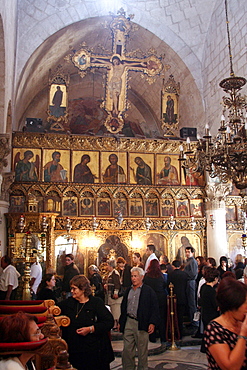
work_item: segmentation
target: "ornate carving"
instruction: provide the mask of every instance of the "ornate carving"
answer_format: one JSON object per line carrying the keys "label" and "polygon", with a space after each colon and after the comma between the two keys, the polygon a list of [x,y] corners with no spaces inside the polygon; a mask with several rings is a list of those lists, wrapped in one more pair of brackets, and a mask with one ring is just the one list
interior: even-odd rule
{"label": "ornate carving", "polygon": [[9,173],[6,173],[6,172],[1,175],[0,173],[0,177],[2,176],[3,181],[2,182],[2,187],[1,184],[1,180],[0,183],[0,200],[3,200],[7,202],[9,201],[9,193],[10,187],[14,180],[14,176],[15,176],[13,172]]}
{"label": "ornate carving", "polygon": [[225,184],[219,183],[221,184],[216,184],[210,183],[212,184],[208,184],[205,188],[206,194],[207,194],[206,203],[209,209],[212,209],[225,208],[225,201],[227,196],[231,190],[231,184]]}

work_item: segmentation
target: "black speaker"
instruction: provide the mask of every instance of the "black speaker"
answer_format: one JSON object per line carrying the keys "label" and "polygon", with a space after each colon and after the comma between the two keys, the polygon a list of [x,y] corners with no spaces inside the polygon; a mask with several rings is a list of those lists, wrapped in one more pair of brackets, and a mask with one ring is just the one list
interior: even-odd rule
{"label": "black speaker", "polygon": [[191,127],[184,127],[180,129],[180,137],[183,138],[188,138],[186,137],[195,138],[196,140],[197,136],[197,128]]}
{"label": "black speaker", "polygon": [[42,119],[40,118],[26,118],[26,123],[25,121],[26,130],[24,131],[31,132],[44,132],[44,128],[42,123]]}

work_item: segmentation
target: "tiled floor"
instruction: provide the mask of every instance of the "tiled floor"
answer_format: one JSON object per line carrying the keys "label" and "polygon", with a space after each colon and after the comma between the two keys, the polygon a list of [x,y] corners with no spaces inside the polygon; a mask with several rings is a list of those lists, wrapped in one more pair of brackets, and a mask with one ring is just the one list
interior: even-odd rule
{"label": "tiled floor", "polygon": [[[153,355],[148,357],[148,363],[149,369],[161,370],[165,369],[184,370],[203,370],[207,369],[207,362],[206,355],[200,352],[200,346],[185,346],[180,349],[175,351],[173,350],[165,350],[164,352],[157,355]],[[121,363],[121,357],[116,357],[114,361],[111,364],[111,369],[120,370],[124,370]],[[113,341],[113,346],[114,350],[118,352],[122,350],[123,346],[123,341]],[[149,342],[149,350],[158,347],[160,343],[154,344]]]}

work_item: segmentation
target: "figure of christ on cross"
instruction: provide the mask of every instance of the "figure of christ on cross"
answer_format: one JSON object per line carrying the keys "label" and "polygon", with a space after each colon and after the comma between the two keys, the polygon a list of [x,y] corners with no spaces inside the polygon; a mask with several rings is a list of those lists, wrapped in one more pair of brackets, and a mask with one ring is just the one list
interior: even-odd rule
{"label": "figure of christ on cross", "polygon": [[[105,110],[114,117],[119,117],[127,109],[127,105],[126,101],[127,97],[127,75],[129,70],[133,70],[143,72],[148,76],[153,77],[159,74],[163,68],[163,64],[154,54],[142,59],[126,57],[115,54],[108,56],[95,55],[85,49],[81,49],[75,53],[72,59],[74,65],[82,71],[85,71],[91,68],[107,68],[108,72],[107,73],[106,98],[104,104]],[[85,62],[83,63],[80,62],[82,57]],[[80,75],[84,76],[85,72]]]}
{"label": "figure of christ on cross", "polygon": [[107,111],[111,112],[113,117],[116,117],[126,109],[126,89],[127,73],[129,69],[142,70],[147,68],[147,63],[142,60],[137,61],[125,60],[121,60],[122,58],[115,54],[110,60],[106,57],[101,57],[91,58],[91,61],[94,67],[106,67],[108,70],[107,86],[106,97],[106,102],[105,107]]}

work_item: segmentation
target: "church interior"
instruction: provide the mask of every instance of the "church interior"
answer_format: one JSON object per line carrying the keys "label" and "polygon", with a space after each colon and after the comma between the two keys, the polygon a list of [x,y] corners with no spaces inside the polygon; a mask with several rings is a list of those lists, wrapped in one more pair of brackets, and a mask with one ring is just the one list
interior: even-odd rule
{"label": "church interior", "polygon": [[[242,83],[247,73],[246,47],[247,35],[247,3],[243,0],[229,0],[226,21],[225,2],[213,0],[116,1],[22,0],[2,1],[0,3],[0,58],[1,62],[0,83],[0,115],[1,119],[0,172],[1,185],[0,212],[1,255],[9,254],[16,264],[30,264],[37,251],[46,268],[62,271],[63,256],[68,253],[73,253],[80,271],[86,274],[89,264],[99,265],[111,256],[124,257],[130,265],[133,252],[137,251],[144,257],[147,243],[155,244],[159,255],[166,255],[171,262],[176,256],[182,237],[187,237],[196,250],[196,255],[214,257],[218,263],[221,254],[234,260],[237,253],[246,254],[246,202],[244,180],[240,183],[216,174],[211,178],[201,158],[191,155],[200,151],[200,137],[210,146],[221,124],[223,135],[230,135],[225,126],[226,105],[222,102],[227,87],[219,87],[221,80],[240,75],[241,95],[244,99],[246,88]],[[247,101],[241,105],[245,113]],[[231,52],[229,56],[229,36],[231,43]]]}

